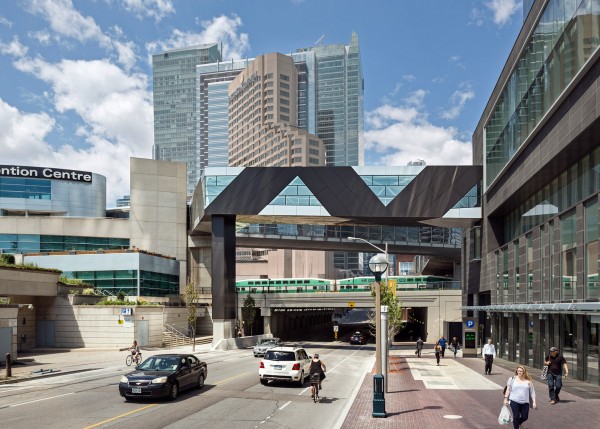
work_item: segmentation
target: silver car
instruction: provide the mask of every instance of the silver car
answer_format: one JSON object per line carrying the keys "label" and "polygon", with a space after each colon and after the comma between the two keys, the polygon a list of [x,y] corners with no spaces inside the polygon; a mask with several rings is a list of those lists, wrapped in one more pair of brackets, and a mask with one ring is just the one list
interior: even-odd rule
{"label": "silver car", "polygon": [[281,341],[277,338],[272,338],[274,339],[270,339],[264,340],[253,348],[254,357],[261,357],[265,355],[266,351],[281,344]]}

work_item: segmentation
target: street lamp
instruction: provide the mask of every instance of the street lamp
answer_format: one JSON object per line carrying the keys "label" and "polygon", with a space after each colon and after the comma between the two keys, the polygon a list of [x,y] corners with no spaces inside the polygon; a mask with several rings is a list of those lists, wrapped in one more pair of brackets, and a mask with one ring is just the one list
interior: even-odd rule
{"label": "street lamp", "polygon": [[386,255],[381,254],[377,254],[370,259],[369,264],[369,268],[375,276],[375,282],[374,282],[376,298],[376,317],[375,321],[376,327],[376,369],[373,381],[373,408],[372,417],[386,417],[384,390],[384,385],[385,381],[382,373],[381,354],[381,275],[388,270],[388,264]]}
{"label": "street lamp", "polygon": [[[384,356],[382,367],[383,365],[383,374],[387,375],[388,361],[387,362],[388,352],[388,346],[387,323],[387,313],[386,313],[383,321],[381,317],[378,317],[378,323],[381,323],[384,328],[385,326],[385,334],[383,340],[383,349],[386,351]],[[347,237],[348,240],[357,241],[361,241],[367,244],[381,252],[385,255],[386,268],[390,267],[389,266],[388,245],[387,241],[385,244],[385,250],[384,250],[373,244],[365,239],[356,237]],[[385,270],[385,277],[386,287],[388,284],[388,274],[389,270]]]}

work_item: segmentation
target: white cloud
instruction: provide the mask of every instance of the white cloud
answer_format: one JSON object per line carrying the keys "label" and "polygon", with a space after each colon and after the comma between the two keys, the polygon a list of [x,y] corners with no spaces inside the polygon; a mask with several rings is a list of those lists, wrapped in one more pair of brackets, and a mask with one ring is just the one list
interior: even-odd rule
{"label": "white cloud", "polygon": [[4,16],[0,15],[0,24],[3,25],[4,25],[10,28],[12,27],[12,22],[6,18]]}
{"label": "white cloud", "polygon": [[493,13],[493,20],[497,25],[502,26],[510,21],[511,17],[517,12],[521,10],[522,6],[521,1],[517,0],[490,0],[486,5]]}
{"label": "white cloud", "polygon": [[245,33],[238,34],[238,29],[242,24],[242,19],[235,15],[229,17],[222,15],[207,21],[202,21],[201,24],[204,29],[201,33],[185,32],[177,29],[173,30],[171,37],[165,41],[157,41],[146,44],[147,50],[151,53],[157,53],[167,50],[205,44],[216,43],[222,43],[223,48],[222,55],[223,60],[234,59],[240,59],[249,51],[250,47],[248,35]]}
{"label": "white cloud", "polygon": [[[472,151],[470,141],[461,141],[457,130],[452,127],[442,127],[431,124],[427,119],[427,115],[422,108],[422,102],[427,92],[421,90],[414,93],[404,101],[404,105],[400,107],[384,105],[367,114],[367,124],[370,129],[365,132],[365,148],[370,150],[379,159],[371,160],[371,163],[387,165],[406,165],[410,160],[421,159],[426,161],[428,165],[459,165],[472,164]],[[407,100],[414,104],[408,104]]]}
{"label": "white cloud", "polygon": [[45,46],[50,44],[52,38],[51,34],[47,31],[37,31],[33,32],[31,31],[27,33],[28,37],[29,37],[35,40],[41,45]]}
{"label": "white cloud", "polygon": [[[41,31],[31,36],[46,43],[52,39],[60,40],[64,37],[76,40],[82,43],[95,42],[105,49],[116,53],[117,61],[128,69],[134,65],[136,58],[133,42],[124,43],[105,34],[92,17],[84,16],[76,10],[71,0],[32,0],[28,6],[28,12],[40,16],[48,22],[53,32],[52,36]],[[117,36],[123,34],[115,27]]]}
{"label": "white cloud", "polygon": [[[46,113],[34,114],[20,113],[6,104],[3,109],[13,114],[1,117],[9,124],[3,124],[6,129],[21,129],[26,121],[30,133],[16,132],[0,137],[0,150],[6,163],[21,162],[20,157],[26,156],[30,163],[60,167],[73,168],[95,172],[107,176],[107,200],[110,204],[117,197],[129,193],[129,157],[134,156],[150,158],[153,141],[153,114],[147,76],[142,74],[129,74],[107,60],[83,61],[63,60],[57,63],[48,63],[42,59],[24,57],[16,60],[14,64],[18,70],[34,75],[51,87],[48,97],[53,103],[56,110],[62,114],[73,112],[83,120],[76,133],[86,143],[78,147],[61,142],[48,142],[47,137],[55,121]],[[12,146],[19,148],[18,153],[9,151]]]}
{"label": "white cloud", "polygon": [[26,55],[28,51],[28,47],[21,44],[17,36],[16,35],[10,43],[4,43],[0,42],[0,53],[14,56],[19,57]]}
{"label": "white cloud", "polygon": [[121,0],[125,9],[140,18],[145,17],[149,17],[154,18],[156,22],[161,21],[167,15],[175,13],[175,8],[171,0]]}
{"label": "white cloud", "polygon": [[471,9],[471,14],[469,23],[479,27],[484,25],[485,20],[485,13],[480,10],[476,8]]}
{"label": "white cloud", "polygon": [[459,116],[467,101],[472,99],[476,96],[470,85],[465,85],[465,89],[455,91],[451,97],[451,107],[447,110],[441,114],[443,119],[455,119]]}
{"label": "white cloud", "polygon": [[59,35],[65,36],[79,41],[83,43],[90,40],[98,41],[100,45],[105,47],[110,46],[110,39],[105,35],[92,17],[86,17],[82,15],[75,9],[71,0],[32,0],[29,4],[28,11],[33,14],[39,15],[49,23],[52,30]]}
{"label": "white cloud", "polygon": [[37,157],[42,160],[51,154],[51,150],[44,140],[54,127],[55,123],[54,119],[45,113],[35,114],[28,114],[20,112],[14,107],[8,104],[0,98],[0,150],[2,154],[3,163],[12,163],[24,165],[35,165],[33,158]]}

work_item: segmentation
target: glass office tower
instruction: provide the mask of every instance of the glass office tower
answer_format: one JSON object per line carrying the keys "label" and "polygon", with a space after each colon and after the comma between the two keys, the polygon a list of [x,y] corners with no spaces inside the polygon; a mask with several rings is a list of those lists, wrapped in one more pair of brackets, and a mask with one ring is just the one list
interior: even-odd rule
{"label": "glass office tower", "polygon": [[221,60],[221,55],[218,44],[209,44],[181,49],[170,50],[152,57],[153,74],[154,118],[154,136],[153,159],[179,162],[186,162],[188,171],[187,184],[188,194],[192,195],[199,178],[199,159],[196,141],[197,113],[196,93],[197,88],[196,65],[201,64],[211,63]]}
{"label": "glass office tower", "polygon": [[350,43],[347,47],[342,44],[328,45],[299,49],[298,52],[314,52],[316,61],[316,135],[324,141],[327,152],[327,166],[358,166],[364,164],[364,140],[363,136],[364,124],[364,82],[363,78],[358,37],[356,33],[352,33]]}

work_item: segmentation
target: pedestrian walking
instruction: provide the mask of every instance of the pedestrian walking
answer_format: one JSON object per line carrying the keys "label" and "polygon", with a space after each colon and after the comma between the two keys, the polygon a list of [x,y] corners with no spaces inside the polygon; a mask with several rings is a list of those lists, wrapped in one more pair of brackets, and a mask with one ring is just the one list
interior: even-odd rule
{"label": "pedestrian walking", "polygon": [[484,374],[491,375],[493,361],[496,356],[496,350],[491,338],[489,338],[487,344],[485,344],[482,350],[482,355],[485,360],[485,367]]}
{"label": "pedestrian walking", "polygon": [[439,366],[440,362],[440,357],[442,353],[442,348],[438,341],[435,345],[434,347],[435,357],[437,362],[437,366]]}
{"label": "pedestrian walking", "polygon": [[423,341],[419,336],[418,339],[416,342],[416,353],[419,358],[421,357],[421,354],[423,347],[424,342]]}
{"label": "pedestrian walking", "polygon": [[443,335],[442,335],[438,342],[441,347],[441,357],[443,358],[445,354],[445,350],[447,345],[447,341]]}
{"label": "pedestrian walking", "polygon": [[506,391],[504,395],[504,404],[510,404],[513,416],[513,423],[514,429],[520,428],[523,423],[528,420],[530,405],[530,401],[533,409],[537,408],[534,385],[525,367],[519,364],[515,371],[515,376],[508,379]]}
{"label": "pedestrian walking", "polygon": [[568,366],[564,356],[558,354],[559,350],[557,347],[551,347],[548,354],[545,359],[545,364],[548,365],[547,380],[549,390],[550,402],[553,405],[560,400],[559,395],[562,385],[562,370],[564,367],[564,377],[567,378],[568,374]]}
{"label": "pedestrian walking", "polygon": [[457,352],[460,348],[460,344],[457,339],[458,338],[454,336],[450,343],[451,348],[453,352],[454,358],[456,358]]}

